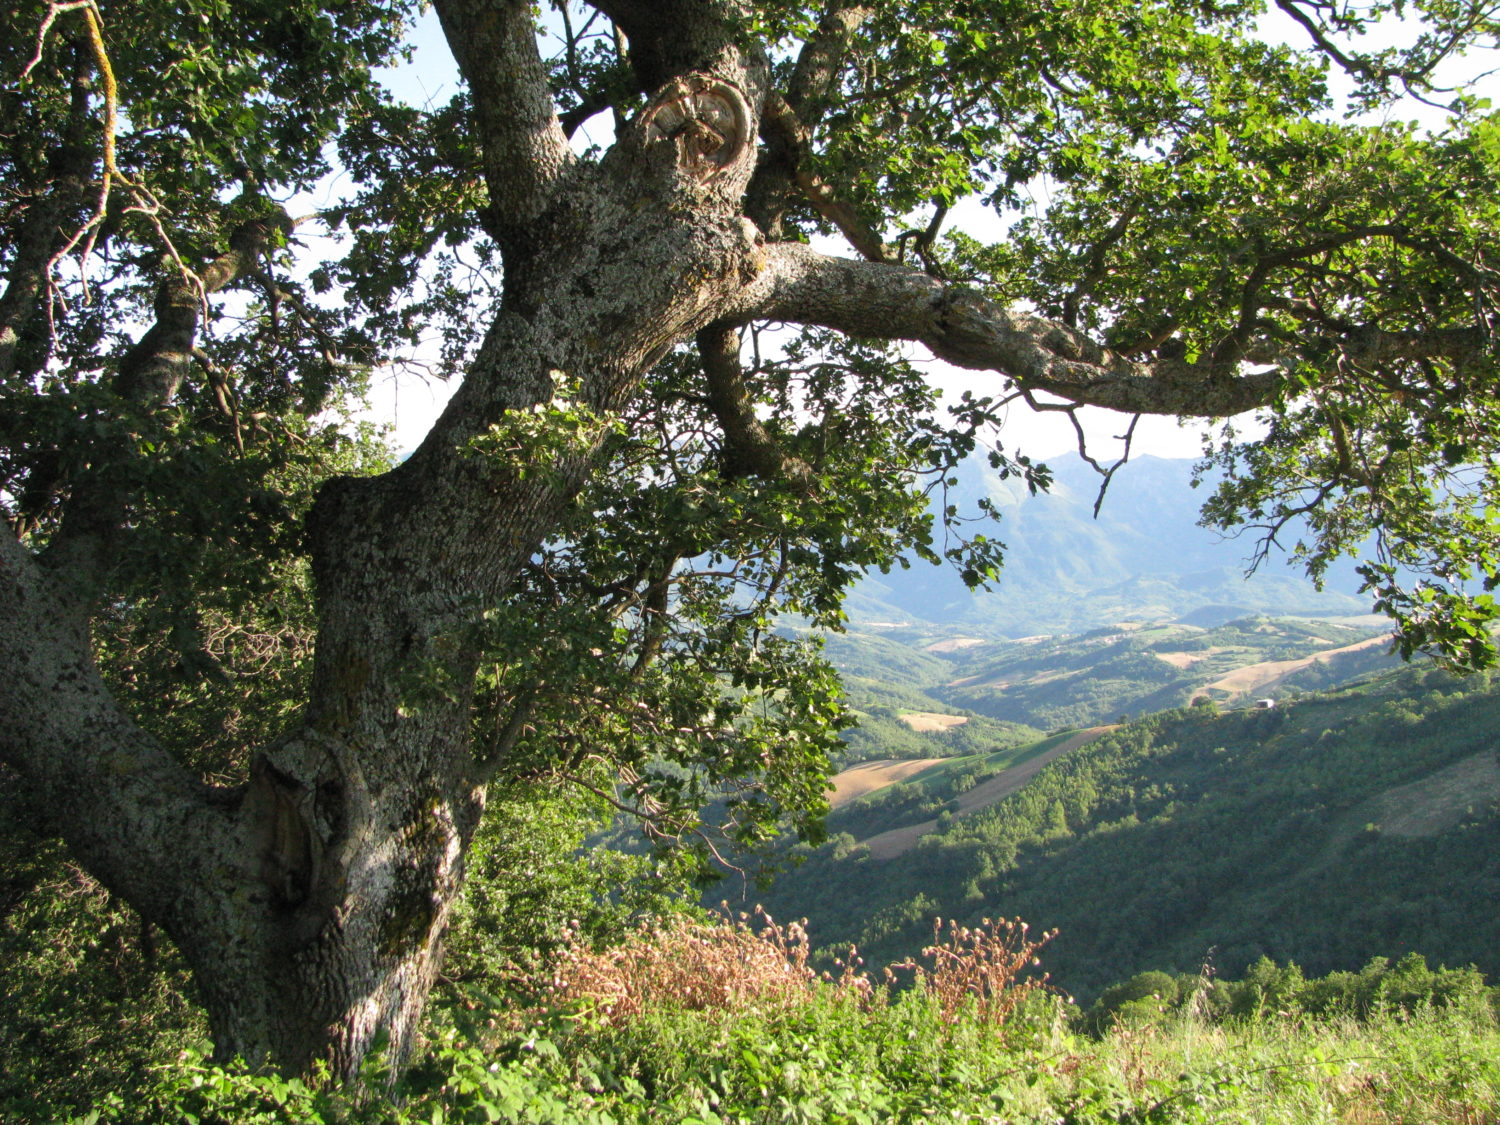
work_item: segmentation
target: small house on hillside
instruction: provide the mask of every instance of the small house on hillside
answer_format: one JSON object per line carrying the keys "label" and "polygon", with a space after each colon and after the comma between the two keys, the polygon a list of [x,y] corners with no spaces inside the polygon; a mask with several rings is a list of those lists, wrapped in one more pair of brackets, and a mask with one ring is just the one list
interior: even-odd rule
{"label": "small house on hillside", "polygon": [[1255,701],[1253,705],[1253,709],[1262,710],[1267,710],[1275,708],[1277,701],[1273,698],[1263,698]]}

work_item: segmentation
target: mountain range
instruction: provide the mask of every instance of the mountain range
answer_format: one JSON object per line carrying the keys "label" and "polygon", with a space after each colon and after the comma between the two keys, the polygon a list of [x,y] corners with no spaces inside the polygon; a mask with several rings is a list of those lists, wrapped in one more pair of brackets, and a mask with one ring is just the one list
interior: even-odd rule
{"label": "mountain range", "polygon": [[957,506],[961,515],[975,515],[980,498],[989,502],[999,522],[967,526],[1006,544],[1005,565],[993,589],[971,592],[953,568],[919,565],[865,577],[845,604],[854,625],[926,624],[957,625],[993,637],[1020,637],[1081,632],[1122,621],[1178,620],[1209,627],[1252,614],[1331,617],[1369,614],[1370,599],[1360,595],[1353,561],[1343,559],[1331,567],[1323,591],[1277,553],[1251,575],[1246,570],[1255,543],[1249,537],[1231,538],[1197,525],[1199,508],[1213,486],[1212,477],[1193,487],[1194,460],[1138,456],[1115,472],[1097,518],[1093,510],[1103,478],[1075,453],[1047,461],[1054,483],[1048,492],[1032,495],[1017,478],[1003,479],[979,457],[958,466],[942,503]]}

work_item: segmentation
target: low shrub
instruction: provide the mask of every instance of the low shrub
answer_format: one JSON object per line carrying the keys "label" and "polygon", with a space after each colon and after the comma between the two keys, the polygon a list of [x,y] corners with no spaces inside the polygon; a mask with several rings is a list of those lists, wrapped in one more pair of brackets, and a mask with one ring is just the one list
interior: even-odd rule
{"label": "low shrub", "polygon": [[130,1101],[109,1097],[72,1125],[155,1122],[201,1125],[434,1125],[503,1122],[549,1125],[743,1125],[775,1123],[858,1125],[910,1121],[1165,1125],[1281,1122],[1290,1125],[1475,1125],[1500,1119],[1500,1031],[1469,978],[1405,961],[1352,974],[1369,994],[1391,1001],[1319,1016],[1296,1006],[1328,992],[1287,969],[1261,968],[1241,983],[1147,974],[1111,991],[1117,1008],[1151,1007],[1152,1019],[1114,1020],[1100,1037],[1081,1034],[1063,1019],[1067,1006],[1037,972],[1036,957],[1050,935],[1033,938],[1018,921],[939,926],[922,962],[895,966],[877,982],[853,954],[830,975],[811,968],[804,928],[757,915],[707,920],[684,918],[641,928],[618,946],[595,950],[576,932],[526,1002],[487,1012],[476,1000],[440,1013],[412,1068],[393,1086],[375,1059],[359,1084],[340,1089],[213,1066],[197,1051],[158,1071],[154,1085]]}
{"label": "low shrub", "polygon": [[1098,1036],[1117,1023],[1158,1022],[1189,1010],[1212,1021],[1249,1020],[1270,1016],[1349,1017],[1364,1020],[1386,1014],[1410,1015],[1430,1009],[1461,1009],[1493,1017],[1494,990],[1487,987],[1482,975],[1475,969],[1431,968],[1420,954],[1409,953],[1394,965],[1385,957],[1374,958],[1358,972],[1333,972],[1322,978],[1306,979],[1297,964],[1278,965],[1265,957],[1251,965],[1240,981],[1213,980],[1207,975],[1172,975],[1157,971],[1144,972],[1105,990],[1079,1021],[1080,1029]]}

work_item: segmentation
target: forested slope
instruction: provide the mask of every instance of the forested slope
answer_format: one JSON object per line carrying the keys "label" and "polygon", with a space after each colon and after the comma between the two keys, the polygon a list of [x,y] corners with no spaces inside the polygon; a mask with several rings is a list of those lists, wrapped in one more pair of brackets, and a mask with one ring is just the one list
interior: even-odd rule
{"label": "forested slope", "polygon": [[[832,814],[829,841],[818,849],[799,848],[806,864],[783,877],[763,900],[780,917],[806,916],[818,944],[858,943],[872,963],[914,952],[929,937],[932,917],[1023,916],[1035,926],[1060,929],[1047,960],[1061,986],[1084,996],[1146,968],[1194,971],[1206,962],[1233,976],[1262,955],[1300,962],[1310,973],[1358,967],[1372,957],[1418,950],[1434,960],[1500,970],[1500,771],[1494,746],[1500,691],[1487,677],[1458,681],[1434,670],[1410,669],[1359,687],[1310,696],[1270,711],[1225,712],[1202,706],[1161,713],[1105,736],[1047,767],[1020,792],[981,812],[951,818],[907,854],[877,861],[854,840],[910,818],[926,819],[956,793],[935,792],[930,777],[921,804],[897,809],[891,793],[871,795]],[[955,762],[950,775],[971,786],[974,772]]]}

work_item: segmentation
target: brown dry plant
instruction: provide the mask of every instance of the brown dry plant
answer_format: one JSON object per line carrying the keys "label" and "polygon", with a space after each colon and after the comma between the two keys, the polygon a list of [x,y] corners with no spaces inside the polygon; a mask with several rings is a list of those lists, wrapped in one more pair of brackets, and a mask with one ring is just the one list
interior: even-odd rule
{"label": "brown dry plant", "polygon": [[1030,975],[1040,964],[1039,951],[1057,935],[1055,929],[1032,938],[1027,924],[1018,919],[985,919],[978,926],[964,926],[953,920],[934,919],[933,943],[922,951],[927,967],[910,958],[886,969],[887,980],[894,982],[897,971],[913,971],[916,985],[938,1004],[944,1021],[951,1024],[970,1013],[982,1023],[999,1027],[1033,994],[1047,989],[1047,974]]}
{"label": "brown dry plant", "polygon": [[[781,925],[758,906],[752,914],[722,915],[706,921],[684,916],[644,923],[614,947],[596,951],[576,929],[554,959],[546,988],[547,1006],[577,1009],[618,1026],[655,1007],[736,1014],[751,1010],[786,1009],[811,1001],[822,987],[832,989],[834,997],[868,1007],[890,1003],[891,988],[877,986],[854,948],[834,962],[834,972],[818,973],[809,963],[811,947],[803,921]],[[887,986],[897,984],[899,971],[913,971],[915,985],[938,1005],[944,1020],[952,1025],[966,1012],[986,1025],[1001,1026],[1030,995],[1047,988],[1045,974],[1032,975],[1039,962],[1037,954],[1056,932],[1031,937],[1024,922],[986,919],[974,928],[935,921],[933,945],[923,951],[924,965],[910,960],[888,967],[883,974]]]}
{"label": "brown dry plant", "polygon": [[750,1008],[785,1008],[808,1000],[819,977],[808,964],[810,948],[806,932],[800,922],[782,926],[758,908],[754,914],[703,921],[684,916],[643,924],[619,945],[596,952],[575,932],[554,961],[548,992],[553,1002],[588,1009],[612,1023],[626,1023],[650,1007],[665,1006],[688,1010],[743,1011]]}

